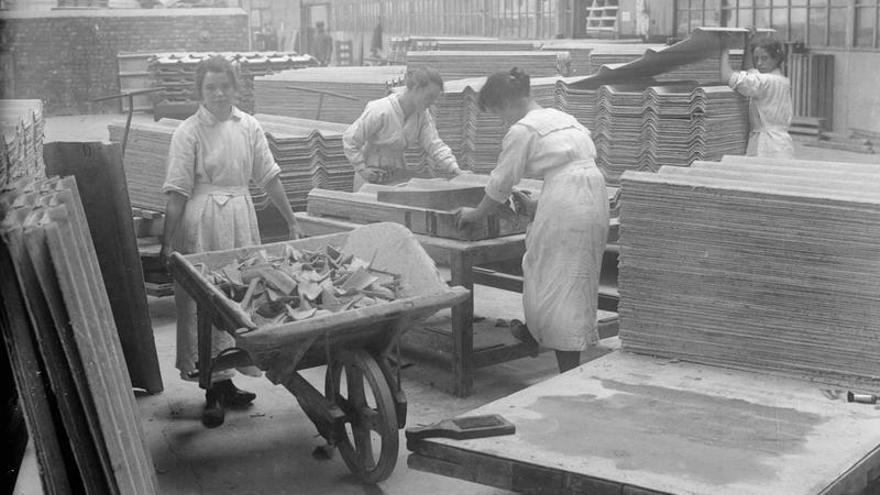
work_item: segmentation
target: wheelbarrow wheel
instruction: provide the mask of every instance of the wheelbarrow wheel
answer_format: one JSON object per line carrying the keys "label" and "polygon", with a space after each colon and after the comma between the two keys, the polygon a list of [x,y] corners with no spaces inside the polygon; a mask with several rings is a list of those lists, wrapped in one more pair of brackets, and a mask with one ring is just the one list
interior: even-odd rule
{"label": "wheelbarrow wheel", "polygon": [[325,384],[326,394],[345,412],[346,418],[338,433],[338,448],[349,469],[367,483],[377,483],[388,478],[396,465],[399,443],[395,404],[388,382],[375,358],[365,350],[341,351],[327,369]]}

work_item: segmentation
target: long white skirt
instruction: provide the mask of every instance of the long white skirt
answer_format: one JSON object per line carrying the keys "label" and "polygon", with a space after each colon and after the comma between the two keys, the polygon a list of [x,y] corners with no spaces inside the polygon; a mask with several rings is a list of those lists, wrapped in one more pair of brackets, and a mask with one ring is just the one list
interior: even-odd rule
{"label": "long white skirt", "polygon": [[604,179],[600,171],[593,163],[573,165],[545,179],[534,221],[530,226],[526,238],[526,251],[522,263],[524,278],[523,300],[526,323],[530,332],[542,347],[563,351],[579,351],[598,342],[597,320],[598,288],[603,254],[607,238],[609,219],[609,205]]}
{"label": "long white skirt", "polygon": [[[187,254],[244,247],[260,244],[259,230],[255,210],[247,188],[214,188],[202,185],[187,202],[177,234],[173,242],[174,249],[182,254]],[[183,380],[190,380],[189,373],[195,370],[198,357],[197,306],[180,284],[175,283],[175,301],[177,316],[177,348],[176,365]],[[227,348],[235,346],[234,340],[227,332],[214,330],[212,337],[212,357]],[[212,378],[214,382],[230,378],[235,374],[231,369],[214,373]],[[253,376],[260,376],[259,370],[254,367],[244,367],[238,371]]]}

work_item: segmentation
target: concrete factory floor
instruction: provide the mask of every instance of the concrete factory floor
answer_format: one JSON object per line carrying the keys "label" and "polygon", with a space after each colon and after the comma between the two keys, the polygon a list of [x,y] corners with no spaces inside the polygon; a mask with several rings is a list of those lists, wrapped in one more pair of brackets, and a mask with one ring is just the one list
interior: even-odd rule
{"label": "concrete factory floor", "polygon": [[[258,393],[258,398],[250,409],[228,412],[225,424],[214,430],[205,429],[199,421],[205,394],[195,384],[181,381],[173,366],[175,342],[175,312],[173,298],[150,299],[149,305],[165,388],[163,393],[138,399],[162,494],[402,494],[500,494],[509,492],[407,469],[404,434],[400,431],[401,449],[396,469],[389,480],[376,486],[364,486],[350,473],[339,456],[327,461],[316,460],[310,453],[322,442],[315,429],[289,392],[263,378],[241,377],[235,380],[239,386]],[[556,365],[552,353],[544,353],[536,358],[526,358],[476,371],[474,394],[467,398],[456,398],[443,391],[440,385],[447,375],[413,360],[403,372],[403,386],[409,401],[408,425],[427,424],[465,412],[555,375]],[[487,339],[510,339],[505,328],[494,328],[495,318],[522,318],[521,295],[479,286],[475,290],[476,301],[475,314],[486,319],[476,324],[477,342]],[[123,114],[48,118],[46,128],[46,141],[71,141],[108,140],[106,126],[111,121],[124,121]],[[803,147],[798,143],[797,154],[800,158],[876,162],[877,156]],[[620,345],[617,338],[602,340],[601,347],[584,356],[585,361]],[[319,389],[323,389],[323,367],[302,372],[304,376]],[[136,121],[150,120],[149,115],[135,115]]]}

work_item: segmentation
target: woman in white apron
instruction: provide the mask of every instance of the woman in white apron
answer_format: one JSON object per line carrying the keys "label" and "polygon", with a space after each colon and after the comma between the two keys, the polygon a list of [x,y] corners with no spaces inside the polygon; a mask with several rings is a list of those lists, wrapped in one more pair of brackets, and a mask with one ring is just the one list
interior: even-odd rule
{"label": "woman in white apron", "polygon": [[443,82],[439,73],[433,68],[421,67],[408,74],[406,81],[406,90],[368,103],[363,113],[343,134],[344,151],[355,172],[353,190],[357,192],[364,183],[374,183],[391,185],[404,182],[419,172],[418,168],[408,167],[405,157],[406,148],[418,147],[427,153],[429,165],[435,174],[457,175],[462,172],[450,148],[441,140],[428,108],[443,92]]}
{"label": "woman in white apron", "polygon": [[[297,238],[301,233],[279,178],[280,168],[275,162],[262,129],[256,119],[235,107],[234,102],[238,86],[232,65],[225,58],[215,57],[200,63],[196,76],[196,92],[200,102],[197,112],[182,123],[173,133],[163,191],[168,195],[162,249],[163,257],[174,251],[185,254],[250,246],[260,244],[258,224],[248,185],[251,180],[265,189],[273,203],[287,220],[291,238]],[[176,365],[183,379],[190,380],[190,373],[195,371],[198,355],[196,305],[179,284],[175,284],[175,299],[178,322]],[[206,391],[206,405],[203,421],[209,428],[223,423],[225,406],[243,406],[254,400],[255,394],[237,389],[231,381],[234,371],[228,370],[213,373],[211,388]],[[212,336],[212,356],[234,345],[233,338],[226,333],[217,331]],[[259,375],[259,370],[251,367],[240,369],[243,373]]]}
{"label": "woman in white apron", "polygon": [[764,38],[754,43],[750,40],[755,32],[750,32],[744,51],[743,67],[749,70],[737,71],[731,70],[728,50],[723,50],[721,59],[722,78],[732,89],[749,98],[749,111],[750,133],[746,155],[779,158],[793,158],[794,153],[793,142],[788,130],[792,119],[793,111],[790,80],[782,73],[781,66],[786,57],[781,42],[771,38]]}
{"label": "woman in white apron", "polygon": [[507,200],[517,183],[524,177],[544,180],[540,198],[518,197],[534,213],[526,237],[526,251],[522,263],[524,275],[523,304],[528,333],[543,347],[555,350],[560,373],[580,365],[580,351],[598,342],[597,317],[598,288],[602,257],[605,247],[609,222],[608,199],[603,175],[594,162],[596,152],[588,130],[570,115],[554,109],[543,108],[530,98],[529,76],[515,68],[508,72],[498,72],[491,75],[479,93],[480,107],[497,115],[505,122],[513,122],[503,141],[502,150],[485,190],[484,198],[477,208],[462,208],[459,213],[459,225],[463,227],[480,221]]}

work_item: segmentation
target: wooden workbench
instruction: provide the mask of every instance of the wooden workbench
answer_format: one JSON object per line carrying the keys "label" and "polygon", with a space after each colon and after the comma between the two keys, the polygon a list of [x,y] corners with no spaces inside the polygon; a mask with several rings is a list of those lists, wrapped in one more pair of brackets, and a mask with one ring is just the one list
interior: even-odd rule
{"label": "wooden workbench", "polygon": [[[492,239],[476,241],[464,241],[420,235],[416,235],[423,248],[437,263],[449,265],[451,272],[451,284],[472,290],[476,277],[479,283],[508,290],[515,290],[520,282],[516,277],[496,276],[483,270],[474,270],[475,265],[521,259],[525,250],[525,234],[519,234]],[[533,347],[520,343],[495,346],[475,351],[473,339],[473,296],[452,308],[452,337],[451,368],[454,394],[463,398],[471,393],[473,385],[472,372],[476,369],[532,355],[535,351]],[[295,213],[305,234],[311,236],[351,230],[360,224],[324,217],[316,217],[303,213]],[[616,334],[616,318],[615,323],[606,327],[600,325],[600,337],[604,338]]]}
{"label": "wooden workbench", "polygon": [[864,493],[880,473],[880,417],[876,406],[845,402],[845,391],[823,390],[820,385],[796,379],[665,360],[616,351],[576,369],[479,408],[466,415],[499,413],[517,426],[515,435],[471,440],[428,439],[410,443],[409,467],[524,493],[571,494],[638,494],[787,495]]}

